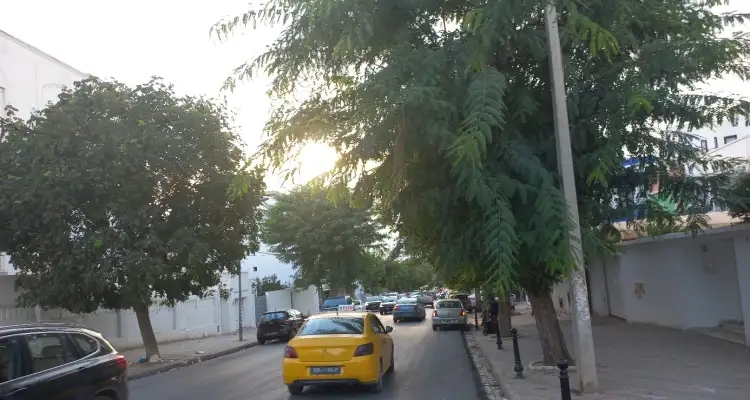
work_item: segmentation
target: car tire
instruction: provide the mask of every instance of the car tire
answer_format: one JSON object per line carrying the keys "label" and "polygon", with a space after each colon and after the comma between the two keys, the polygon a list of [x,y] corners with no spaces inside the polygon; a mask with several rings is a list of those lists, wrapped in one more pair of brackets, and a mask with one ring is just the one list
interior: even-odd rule
{"label": "car tire", "polygon": [[380,315],[384,315],[386,314],[382,311],[380,311]]}
{"label": "car tire", "polygon": [[382,392],[383,388],[383,379],[382,358],[380,363],[379,370],[379,374],[377,382],[371,385],[370,386],[370,392],[374,393],[378,393]]}
{"label": "car tire", "polygon": [[266,340],[261,338],[257,338],[257,341],[259,345],[264,345],[266,342]]}
{"label": "car tire", "polygon": [[287,387],[290,394],[293,395],[299,395],[303,393],[304,387],[299,385],[288,385]]}
{"label": "car tire", "polygon": [[393,319],[394,323],[394,324],[399,323],[399,319],[395,318]]}
{"label": "car tire", "polygon": [[433,325],[432,328],[433,331],[437,331],[438,330],[437,326]]}

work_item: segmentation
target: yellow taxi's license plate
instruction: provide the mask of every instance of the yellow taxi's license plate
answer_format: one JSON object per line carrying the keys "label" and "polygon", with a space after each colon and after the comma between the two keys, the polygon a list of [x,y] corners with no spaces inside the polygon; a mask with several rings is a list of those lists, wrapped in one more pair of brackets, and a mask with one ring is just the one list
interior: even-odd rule
{"label": "yellow taxi's license plate", "polygon": [[341,374],[341,366],[321,366],[319,367],[310,367],[310,375],[336,375]]}

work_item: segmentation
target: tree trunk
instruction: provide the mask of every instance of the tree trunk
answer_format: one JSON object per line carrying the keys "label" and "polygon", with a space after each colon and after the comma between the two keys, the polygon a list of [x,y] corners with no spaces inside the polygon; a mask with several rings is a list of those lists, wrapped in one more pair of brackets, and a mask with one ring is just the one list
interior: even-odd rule
{"label": "tree trunk", "polygon": [[507,297],[504,299],[501,297],[499,301],[498,324],[499,330],[502,337],[508,337],[511,335],[510,331],[512,327],[511,324],[511,311],[509,301]]}
{"label": "tree trunk", "polygon": [[552,299],[549,291],[539,295],[529,293],[533,313],[542,348],[544,365],[553,366],[561,359],[568,359],[572,364],[572,359],[568,351]]}
{"label": "tree trunk", "polygon": [[146,354],[145,357],[147,361],[151,361],[153,355],[160,359],[159,355],[158,344],[153,329],[147,304],[138,304],[133,307],[136,315]]}

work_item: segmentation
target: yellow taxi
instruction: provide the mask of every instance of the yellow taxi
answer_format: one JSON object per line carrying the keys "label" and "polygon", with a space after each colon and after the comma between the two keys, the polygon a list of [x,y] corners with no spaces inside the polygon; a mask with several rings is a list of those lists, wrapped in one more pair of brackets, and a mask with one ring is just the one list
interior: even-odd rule
{"label": "yellow taxi", "polygon": [[359,384],[368,385],[373,392],[382,392],[384,375],[394,371],[394,344],[390,333],[394,329],[390,326],[384,326],[375,315],[367,312],[331,312],[313,316],[308,319],[285,348],[282,369],[283,381],[291,394],[301,394],[305,387],[332,384]]}

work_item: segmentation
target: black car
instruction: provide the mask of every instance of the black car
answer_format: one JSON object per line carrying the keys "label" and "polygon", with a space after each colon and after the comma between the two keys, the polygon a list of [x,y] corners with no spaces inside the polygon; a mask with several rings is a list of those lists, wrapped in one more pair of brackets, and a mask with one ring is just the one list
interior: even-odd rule
{"label": "black car", "polygon": [[462,294],[458,294],[456,295],[452,295],[451,298],[460,300],[465,310],[469,311],[469,312],[473,311],[473,308],[471,304],[471,301],[468,295]]}
{"label": "black car", "polygon": [[340,305],[351,305],[354,303],[352,298],[349,296],[337,296],[335,297],[331,297],[325,300],[320,307],[320,312],[338,311]]}
{"label": "black car", "polygon": [[393,309],[396,304],[397,298],[398,297],[384,297],[381,302],[379,308],[380,314],[383,315],[388,314],[393,312]]}
{"label": "black car", "polygon": [[127,376],[127,360],[99,333],[76,324],[63,324],[40,323],[34,324],[6,326],[0,327],[0,400],[127,400],[129,395]]}
{"label": "black car", "polygon": [[269,340],[289,340],[296,335],[296,333],[305,321],[305,317],[298,310],[292,309],[266,312],[261,315],[257,328],[257,342],[262,345]]}
{"label": "black car", "polygon": [[382,301],[382,297],[377,296],[374,296],[370,297],[365,298],[364,309],[366,311],[376,312],[380,310],[380,305]]}

